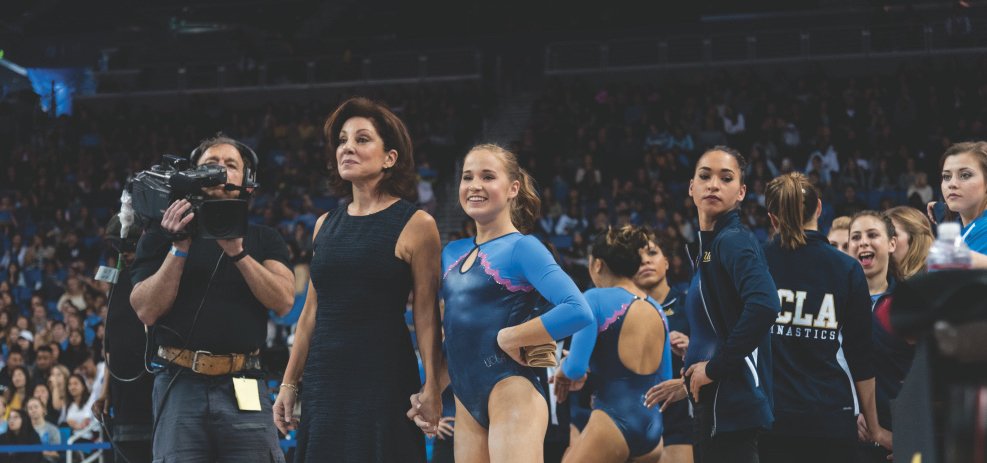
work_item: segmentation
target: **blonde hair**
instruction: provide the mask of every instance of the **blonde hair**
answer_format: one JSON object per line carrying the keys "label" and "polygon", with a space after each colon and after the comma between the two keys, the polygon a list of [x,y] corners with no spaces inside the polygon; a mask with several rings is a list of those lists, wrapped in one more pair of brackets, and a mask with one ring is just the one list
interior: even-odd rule
{"label": "blonde hair", "polygon": [[905,206],[898,206],[885,211],[884,214],[898,223],[909,236],[909,247],[904,258],[901,262],[896,262],[902,277],[906,279],[919,273],[926,268],[926,259],[934,240],[931,225],[927,217],[921,212],[911,207]]}
{"label": "blonde hair", "polygon": [[470,149],[466,156],[476,151],[487,151],[500,156],[507,174],[511,181],[518,181],[520,185],[518,194],[510,203],[510,211],[512,224],[520,231],[526,234],[531,233],[540,214],[541,201],[538,195],[534,180],[529,173],[520,167],[515,154],[496,144],[479,144]]}
{"label": "blonde hair", "polygon": [[830,231],[849,230],[851,222],[851,217],[847,216],[841,216],[836,218],[832,222]]}

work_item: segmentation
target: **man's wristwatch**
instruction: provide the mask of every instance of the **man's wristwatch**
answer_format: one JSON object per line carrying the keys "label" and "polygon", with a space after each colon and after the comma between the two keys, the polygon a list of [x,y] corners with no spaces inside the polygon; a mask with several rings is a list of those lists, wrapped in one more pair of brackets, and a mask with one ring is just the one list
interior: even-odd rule
{"label": "man's wristwatch", "polygon": [[233,263],[234,262],[235,263],[241,260],[246,257],[248,253],[246,249],[243,249],[239,254],[230,257]]}

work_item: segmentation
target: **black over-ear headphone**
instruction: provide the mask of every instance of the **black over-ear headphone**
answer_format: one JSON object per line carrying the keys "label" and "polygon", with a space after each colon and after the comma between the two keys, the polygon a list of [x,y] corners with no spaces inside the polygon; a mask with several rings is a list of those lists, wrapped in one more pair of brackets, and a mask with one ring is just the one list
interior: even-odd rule
{"label": "black over-ear headphone", "polygon": [[[248,146],[234,139],[223,136],[227,139],[220,143],[216,143],[214,146],[221,144],[231,144],[240,154],[244,162],[244,176],[243,187],[256,187],[256,172],[259,161],[258,155]],[[197,166],[197,162],[207,148],[204,150],[201,145],[193,150],[189,157],[190,163],[193,167]]]}

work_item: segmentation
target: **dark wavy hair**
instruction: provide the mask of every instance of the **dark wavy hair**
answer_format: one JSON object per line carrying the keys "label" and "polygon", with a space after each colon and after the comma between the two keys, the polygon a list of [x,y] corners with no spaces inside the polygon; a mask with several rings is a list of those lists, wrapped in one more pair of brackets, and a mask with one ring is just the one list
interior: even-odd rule
{"label": "dark wavy hair", "polygon": [[393,112],[383,105],[363,97],[354,97],[343,102],[327,119],[324,125],[324,132],[329,150],[330,159],[327,165],[330,186],[335,194],[346,197],[352,197],[352,184],[340,176],[335,158],[335,154],[339,144],[339,134],[346,121],[355,117],[361,117],[369,119],[383,142],[385,152],[395,150],[398,154],[396,162],[392,167],[384,169],[383,177],[378,186],[378,193],[384,193],[413,202],[417,201],[417,176],[413,155],[413,145],[407,127]]}
{"label": "dark wavy hair", "polygon": [[641,259],[640,250],[648,246],[649,236],[645,230],[639,227],[628,225],[619,229],[609,228],[606,233],[598,234],[592,246],[591,254],[593,258],[603,260],[612,273],[619,276],[631,278],[637,273],[641,265]]}

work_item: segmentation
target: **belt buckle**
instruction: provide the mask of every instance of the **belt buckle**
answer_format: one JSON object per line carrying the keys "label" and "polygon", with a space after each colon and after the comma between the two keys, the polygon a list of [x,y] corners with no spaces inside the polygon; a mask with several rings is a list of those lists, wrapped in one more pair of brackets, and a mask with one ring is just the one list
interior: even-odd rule
{"label": "belt buckle", "polygon": [[211,355],[211,353],[207,351],[202,350],[198,350],[194,353],[190,369],[195,373],[202,374],[202,372],[198,371],[198,359],[200,354]]}

